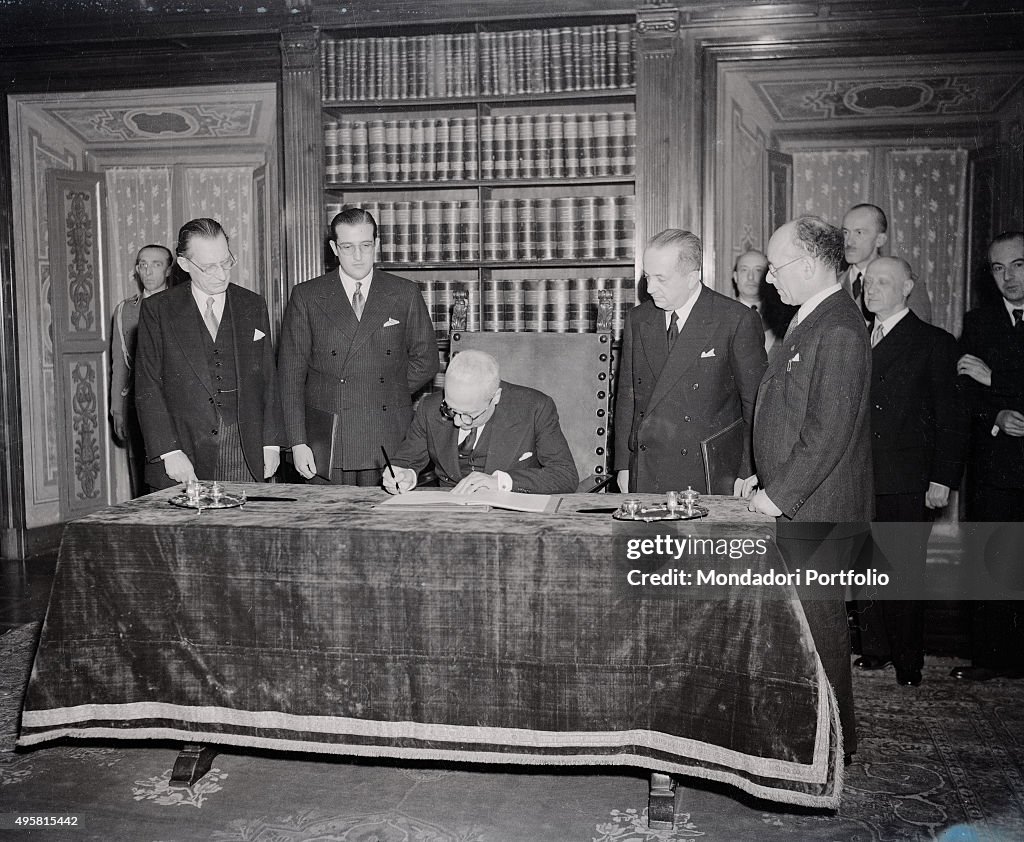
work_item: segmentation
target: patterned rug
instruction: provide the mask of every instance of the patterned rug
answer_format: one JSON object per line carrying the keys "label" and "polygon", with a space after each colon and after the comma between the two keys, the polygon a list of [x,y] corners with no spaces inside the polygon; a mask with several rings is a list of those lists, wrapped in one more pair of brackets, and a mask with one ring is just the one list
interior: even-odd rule
{"label": "patterned rug", "polygon": [[760,802],[729,789],[690,780],[677,793],[677,825],[672,831],[650,831],[646,819],[647,778],[633,769],[601,770],[589,775],[510,767],[342,761],[305,755],[224,753],[216,757],[213,770],[191,789],[172,789],[167,783],[177,748],[159,743],[59,744],[27,752],[14,752],[18,712],[38,629],[35,623],[0,636],[0,821],[11,822],[16,815],[76,815],[75,829],[50,828],[13,835],[0,824],[0,838],[150,842],[332,842],[666,842],[704,838],[711,840],[942,840],[946,842],[1009,842],[1024,839],[1024,682],[999,681],[964,686],[947,677],[952,660],[929,658],[921,688],[898,688],[891,672],[855,675],[861,750],[847,772],[842,807],[837,815],[798,811]]}

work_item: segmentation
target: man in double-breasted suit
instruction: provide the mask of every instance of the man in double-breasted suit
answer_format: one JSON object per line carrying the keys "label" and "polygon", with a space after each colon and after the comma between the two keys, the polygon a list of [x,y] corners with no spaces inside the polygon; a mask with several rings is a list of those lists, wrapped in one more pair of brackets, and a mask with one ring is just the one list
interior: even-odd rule
{"label": "man in double-breasted suit", "polygon": [[[1024,232],[1016,231],[998,235],[989,246],[989,267],[1001,297],[996,304],[975,309],[965,314],[957,371],[966,394],[971,417],[970,450],[970,491],[967,510],[970,520],[1018,523],[1024,510]],[[954,667],[952,674],[958,679],[983,681],[998,677],[1024,679],[1024,601],[985,599],[972,603],[971,666]],[[1015,552],[988,555],[978,561],[986,565],[986,573],[996,586],[1018,591],[1024,582],[1024,566],[1018,546]]]}
{"label": "man in double-breasted suit", "polygon": [[[756,390],[766,363],[762,322],[755,311],[704,286],[701,281],[702,247],[699,238],[687,231],[668,229],[649,240],[642,262],[652,300],[642,303],[626,316],[620,361],[615,412],[615,468],[620,489],[625,492],[660,492],[690,487],[703,493],[732,493],[737,479],[751,473],[750,436]],[[706,455],[718,465],[705,464]]]}
{"label": "man in double-breasted suit", "polygon": [[372,215],[359,208],[347,208],[333,219],[331,248],[339,258],[339,269],[294,287],[285,313],[279,355],[279,380],[287,436],[296,470],[305,478],[348,485],[379,486],[381,482],[382,446],[392,451],[403,441],[412,418],[412,395],[431,380],[440,366],[434,329],[418,286],[414,282],[374,269],[374,256],[377,243],[377,227]]}
{"label": "man in double-breasted suit", "polygon": [[[958,488],[963,470],[968,424],[956,381],[957,344],[952,334],[922,321],[907,307],[914,281],[911,268],[903,259],[880,257],[870,263],[865,274],[864,300],[872,315],[871,440],[874,472],[875,518],[872,568],[891,569],[903,581],[907,597],[923,588],[928,542],[935,511],[948,505],[950,490]],[[913,599],[870,599],[869,591],[858,612],[863,655],[853,665],[868,671],[894,664],[898,685],[915,686],[921,683],[923,660],[923,603]],[[883,523],[900,524],[888,528]]]}
{"label": "man in double-breasted suit", "polygon": [[142,300],[135,365],[136,406],[147,452],[146,481],[151,488],[162,488],[191,480],[261,481],[273,475],[279,465],[282,426],[267,308],[262,296],[229,282],[229,272],[236,262],[222,228],[215,220],[204,218],[190,221],[178,232],[177,259],[179,266],[190,274],[191,281]]}
{"label": "man in double-breasted suit", "polygon": [[468,350],[457,353],[445,373],[444,394],[431,394],[418,406],[408,435],[392,459],[396,474],[384,470],[384,488],[393,494],[407,491],[416,486],[418,472],[432,460],[440,486],[461,494],[481,490],[549,494],[575,492],[579,480],[573,457],[560,427],[556,408],[551,398],[534,389],[502,381],[497,360],[484,352]]}
{"label": "man in double-breasted suit", "polygon": [[[775,517],[778,546],[791,570],[843,570],[851,565],[866,537],[874,506],[869,425],[870,344],[862,315],[850,296],[843,293],[836,276],[844,254],[842,232],[817,217],[801,217],[782,226],[772,236],[768,244],[769,280],[778,288],[782,302],[799,308],[758,389],[753,434],[754,461],[757,473],[744,481],[741,494],[751,496],[749,509]],[[812,637],[826,673],[836,692],[846,755],[856,751],[849,635],[843,587],[812,592],[798,588]]]}

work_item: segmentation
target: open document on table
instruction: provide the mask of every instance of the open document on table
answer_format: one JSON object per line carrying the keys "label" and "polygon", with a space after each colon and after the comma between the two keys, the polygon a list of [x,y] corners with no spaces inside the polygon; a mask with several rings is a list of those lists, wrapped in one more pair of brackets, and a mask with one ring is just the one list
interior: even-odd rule
{"label": "open document on table", "polygon": [[426,509],[449,510],[457,510],[464,507],[489,509],[495,508],[534,513],[551,513],[555,511],[561,498],[557,496],[495,491],[479,491],[467,494],[455,494],[445,490],[416,490],[392,496],[375,507],[390,510],[407,508],[421,511]]}

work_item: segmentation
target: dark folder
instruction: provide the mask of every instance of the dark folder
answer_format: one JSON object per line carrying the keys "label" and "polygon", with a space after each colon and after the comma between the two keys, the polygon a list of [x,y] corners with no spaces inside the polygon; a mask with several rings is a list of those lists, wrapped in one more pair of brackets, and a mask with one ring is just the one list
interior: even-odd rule
{"label": "dark folder", "polygon": [[338,420],[337,414],[306,405],[305,409],[306,421],[306,442],[311,449],[316,466],[316,470],[319,475],[329,478],[334,464],[334,449]]}
{"label": "dark folder", "polygon": [[714,435],[700,442],[707,485],[710,494],[732,496],[734,484],[743,457],[745,432],[746,428],[741,417]]}

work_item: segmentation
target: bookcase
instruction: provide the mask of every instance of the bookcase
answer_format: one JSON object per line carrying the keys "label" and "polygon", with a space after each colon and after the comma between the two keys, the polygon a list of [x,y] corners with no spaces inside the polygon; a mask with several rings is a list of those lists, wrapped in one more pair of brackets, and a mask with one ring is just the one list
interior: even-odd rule
{"label": "bookcase", "polygon": [[325,172],[325,222],[346,205],[362,206],[378,219],[381,246],[377,265],[418,282],[440,338],[448,335],[452,305],[459,294],[468,300],[468,331],[594,332],[600,290],[612,292],[615,334],[635,298],[635,18],[577,18],[564,25],[551,18],[535,29],[521,29],[521,21],[493,21],[406,35],[326,31],[321,38],[321,79]]}

